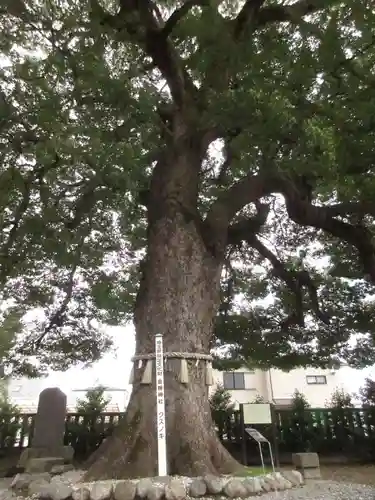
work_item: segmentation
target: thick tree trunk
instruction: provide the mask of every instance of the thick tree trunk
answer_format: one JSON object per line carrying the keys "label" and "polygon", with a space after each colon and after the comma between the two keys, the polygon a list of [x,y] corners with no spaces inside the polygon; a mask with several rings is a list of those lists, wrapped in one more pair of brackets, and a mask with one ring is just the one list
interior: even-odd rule
{"label": "thick tree trunk", "polygon": [[[163,333],[164,349],[169,352],[209,353],[214,320],[219,302],[219,283],[222,263],[208,251],[194,220],[187,220],[186,215],[176,210],[173,215],[158,218],[150,225],[148,255],[144,265],[143,276],[135,312],[136,340],[136,354],[154,353],[154,336],[158,333]],[[219,442],[212,423],[208,399],[208,388],[205,382],[205,362],[188,361],[189,373],[189,383],[185,385],[179,382],[180,360],[169,360],[165,367],[165,381],[167,442],[169,474],[175,474],[195,476],[210,473],[230,473],[241,467]],[[87,479],[157,476],[156,406],[154,373],[152,385],[141,385],[142,369],[137,369],[126,418],[114,435],[103,444],[94,456],[87,474]]]}

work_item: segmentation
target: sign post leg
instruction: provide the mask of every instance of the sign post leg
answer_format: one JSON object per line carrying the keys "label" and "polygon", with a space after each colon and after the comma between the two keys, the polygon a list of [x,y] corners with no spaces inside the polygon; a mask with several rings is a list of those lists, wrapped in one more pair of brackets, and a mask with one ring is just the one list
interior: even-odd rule
{"label": "sign post leg", "polygon": [[246,436],[244,419],[243,406],[242,402],[239,406],[240,410],[240,430],[241,438],[242,458],[242,462],[244,466],[248,466],[247,459],[247,449]]}
{"label": "sign post leg", "polygon": [[156,376],[156,401],[157,423],[157,433],[158,455],[158,476],[167,476],[166,438],[165,411],[164,379],[164,364],[163,341],[161,333],[160,334],[155,335],[155,354]]}
{"label": "sign post leg", "polygon": [[258,442],[259,449],[261,460],[263,470],[263,474],[267,473],[266,472],[265,470],[264,457],[263,459],[262,443],[260,442]]}
{"label": "sign post leg", "polygon": [[276,466],[279,470],[280,466],[279,453],[279,448],[278,427],[278,418],[273,404],[270,405],[271,411],[271,420],[273,439],[274,445],[274,449]]}
{"label": "sign post leg", "polygon": [[271,444],[272,443],[268,442],[269,449],[271,462],[272,469],[275,474],[275,467],[274,462],[272,449]]}

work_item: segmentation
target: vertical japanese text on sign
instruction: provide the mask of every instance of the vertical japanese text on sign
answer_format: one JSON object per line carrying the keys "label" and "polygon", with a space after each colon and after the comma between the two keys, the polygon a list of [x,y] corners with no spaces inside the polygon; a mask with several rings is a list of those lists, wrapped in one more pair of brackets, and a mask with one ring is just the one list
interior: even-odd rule
{"label": "vertical japanese text on sign", "polygon": [[166,446],[165,421],[165,408],[164,385],[164,374],[163,343],[161,335],[155,335],[155,357],[156,375],[155,380],[156,384],[157,428],[158,450],[158,472],[159,476],[167,476]]}

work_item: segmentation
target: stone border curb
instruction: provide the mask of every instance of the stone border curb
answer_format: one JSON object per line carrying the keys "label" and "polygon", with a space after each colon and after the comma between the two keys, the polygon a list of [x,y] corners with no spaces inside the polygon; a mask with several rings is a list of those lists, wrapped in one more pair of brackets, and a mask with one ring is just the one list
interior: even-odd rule
{"label": "stone border curb", "polygon": [[220,497],[233,498],[246,498],[263,494],[272,491],[282,491],[302,486],[304,482],[301,473],[295,470],[291,470],[253,477],[209,476],[192,478],[184,477],[163,477],[145,478],[130,480],[109,480],[86,483],[79,482],[83,474],[83,471],[72,471],[59,475],[52,476],[46,472],[37,474],[17,474],[12,481],[11,488],[15,493],[26,493],[29,497],[45,500],[140,500],[144,499],[153,500],[184,500],[188,498]]}

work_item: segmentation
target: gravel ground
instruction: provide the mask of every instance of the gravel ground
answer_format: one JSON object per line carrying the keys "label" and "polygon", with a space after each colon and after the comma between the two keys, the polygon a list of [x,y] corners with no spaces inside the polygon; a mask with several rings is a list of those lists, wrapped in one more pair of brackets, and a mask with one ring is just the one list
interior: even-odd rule
{"label": "gravel ground", "polygon": [[324,480],[320,481],[309,481],[304,487],[285,491],[265,494],[259,497],[260,500],[375,500],[375,488],[368,486],[348,483],[336,482]]}
{"label": "gravel ground", "polygon": [[340,481],[360,484],[364,484],[371,485],[375,487],[375,467],[372,463],[367,465],[332,465],[330,466],[326,465],[322,465],[321,468],[322,479],[326,479],[332,481]]}
{"label": "gravel ground", "polygon": [[0,481],[0,488],[1,490],[9,488],[11,484],[12,480],[12,478],[1,478]]}

